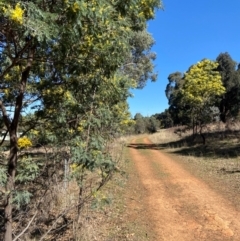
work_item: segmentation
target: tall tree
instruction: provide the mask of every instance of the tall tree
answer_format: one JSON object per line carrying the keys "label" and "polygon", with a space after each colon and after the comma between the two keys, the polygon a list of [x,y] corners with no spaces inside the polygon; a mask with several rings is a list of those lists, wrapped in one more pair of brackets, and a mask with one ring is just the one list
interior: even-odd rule
{"label": "tall tree", "polygon": [[135,133],[140,134],[145,133],[146,129],[146,123],[144,118],[140,113],[136,113],[134,117],[135,125]]}
{"label": "tall tree", "polygon": [[173,122],[174,120],[174,125],[183,124],[189,124],[189,120],[188,111],[189,107],[187,103],[180,101],[183,97],[181,90],[185,80],[184,81],[183,74],[179,72],[174,72],[168,76],[168,80],[169,82],[167,85],[165,92],[168,99],[169,108],[169,112],[171,115]]}
{"label": "tall tree", "polygon": [[[93,118],[93,113],[97,116],[103,118],[103,112],[96,112],[96,95],[101,92],[101,84],[108,81],[107,87],[112,85],[111,81],[116,72],[124,63],[131,50],[130,41],[134,31],[143,31],[146,27],[146,21],[154,17],[154,8],[159,7],[161,3],[157,0],[135,1],[120,1],[116,2],[111,0],[89,1],[41,1],[37,0],[31,1],[20,1],[16,4],[14,0],[2,0],[0,4],[1,17],[0,22],[1,29],[0,42],[0,61],[1,65],[0,72],[0,105],[1,115],[10,138],[10,154],[7,165],[5,207],[5,241],[12,241],[12,226],[13,222],[12,215],[12,201],[15,184],[16,172],[18,164],[18,139],[17,135],[21,114],[31,107],[37,108],[44,117],[48,117],[49,122],[54,125],[54,117],[58,125],[68,123],[67,129],[71,135],[74,124],[79,126],[79,132],[84,126],[82,120],[87,119],[99,123],[99,121]],[[90,104],[83,107],[82,113],[88,113],[79,119],[77,115],[81,102]],[[65,137],[63,128],[59,128],[61,136]],[[75,117],[78,121],[72,121],[69,117]],[[125,86],[120,80],[118,87]],[[88,137],[90,132],[89,126],[86,131]],[[151,72],[151,67],[146,70]]]}
{"label": "tall tree", "polygon": [[207,59],[204,59],[196,64],[191,66],[185,74],[184,79],[184,83],[182,87],[181,91],[183,95],[182,101],[188,104],[191,109],[191,113],[193,129],[199,125],[200,127],[200,133],[203,139],[203,143],[205,144],[205,137],[201,131],[203,126],[206,122],[208,114],[213,106],[217,96],[220,96],[225,93],[225,89],[223,85],[222,86],[221,76],[216,69],[218,67],[218,63]]}
{"label": "tall tree", "polygon": [[156,81],[157,77],[157,75],[154,71],[154,67],[153,62],[156,58],[156,54],[150,51],[154,43],[154,41],[151,35],[145,30],[141,31],[133,32],[130,40],[131,50],[126,58],[124,63],[122,67],[121,68],[121,72],[125,75],[132,79],[138,80],[136,84],[137,88],[143,88],[145,85],[147,80]]}
{"label": "tall tree", "polygon": [[220,117],[223,122],[226,122],[229,118],[234,117],[235,117],[239,114],[240,94],[240,74],[238,70],[237,72],[237,64],[231,57],[228,53],[220,53],[216,60],[217,61],[219,65],[218,70],[219,70],[222,77],[222,81],[224,86],[226,89],[226,93],[222,96],[219,107],[221,112]]}
{"label": "tall tree", "polygon": [[153,133],[157,132],[160,127],[160,123],[158,119],[156,118],[154,117],[156,116],[152,116],[148,118],[147,119],[147,124],[146,126],[149,133]]}

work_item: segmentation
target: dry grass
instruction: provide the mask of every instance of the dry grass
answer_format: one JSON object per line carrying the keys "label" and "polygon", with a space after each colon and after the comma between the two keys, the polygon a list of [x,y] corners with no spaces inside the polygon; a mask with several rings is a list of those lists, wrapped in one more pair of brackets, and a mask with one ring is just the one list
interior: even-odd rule
{"label": "dry grass", "polygon": [[175,133],[174,133],[173,129],[169,130],[171,129],[161,129],[160,131],[149,136],[149,139],[154,143],[159,144],[164,143],[168,143],[174,141],[182,139],[180,137],[180,136]]}
{"label": "dry grass", "polygon": [[[71,228],[71,232],[68,236],[75,237],[72,239],[63,239],[63,240],[86,241],[92,240],[101,241],[114,241],[131,240],[131,230],[125,220],[126,209],[125,190],[128,181],[127,174],[128,165],[129,165],[124,156],[124,145],[133,137],[129,136],[120,138],[110,145],[111,154],[114,159],[117,160],[117,171],[109,182],[93,197],[85,205],[81,212],[80,219],[72,224]],[[68,196],[71,197],[77,196],[76,190],[73,183],[71,182]],[[60,199],[66,199],[66,194],[60,194]]]}
{"label": "dry grass", "polygon": [[[79,216],[76,205],[79,203],[79,185],[75,182],[69,181],[66,189],[62,177],[58,180],[58,174],[53,176],[49,187],[48,180],[43,180],[43,184],[46,184],[48,190],[45,194],[38,208],[38,214],[25,234],[21,236],[21,240],[30,241],[40,240],[46,233],[46,237],[42,240],[77,241],[87,241],[91,240],[102,241],[110,241],[135,240],[133,235],[132,229],[125,220],[126,210],[125,189],[128,181],[127,172],[129,164],[124,156],[124,147],[132,137],[122,137],[109,145],[108,149],[116,162],[117,168],[109,182],[99,191],[91,195],[91,191],[99,178],[99,174],[95,173],[87,173],[87,178],[85,181],[85,197],[88,197],[81,208]],[[15,227],[16,233],[20,233],[26,223],[16,223]],[[33,215],[29,210],[25,218],[27,223]],[[63,165],[59,168],[61,176],[63,173]],[[42,193],[39,188],[38,197]]]}
{"label": "dry grass", "polygon": [[[240,208],[239,202],[240,180],[240,173],[234,171],[240,169],[240,164],[239,153],[233,154],[238,145],[238,130],[240,130],[240,125],[234,125],[229,128],[219,124],[206,127],[204,131],[207,136],[207,145],[203,147],[200,143],[201,139],[196,138],[194,144],[191,140],[191,130],[186,130],[178,128],[162,130],[158,133],[149,136],[153,143],[160,149],[175,155],[180,164],[184,166],[197,176],[205,181],[213,188],[226,197],[238,208]],[[141,190],[136,190],[136,183],[133,191],[131,186],[132,182],[138,180],[136,174],[130,174],[133,167],[131,162],[125,162],[129,155],[126,151],[125,156],[118,164],[118,169],[124,172],[118,172],[99,194],[97,198],[92,200],[92,202],[85,206],[81,216],[81,226],[79,229],[73,228],[72,232],[75,233],[76,240],[81,241],[95,240],[100,241],[132,241],[149,240],[145,235],[147,225],[138,220],[133,219],[134,213],[126,214],[132,207],[128,207],[129,199],[133,192],[136,200],[138,195],[141,195]],[[128,137],[126,138],[121,138],[115,143],[111,145],[112,155],[117,159],[121,159],[123,145],[135,137]],[[227,157],[223,155],[224,151],[230,153]],[[145,136],[137,136],[138,139],[144,137]],[[131,190],[131,195],[129,194],[127,190]],[[103,200],[109,200],[105,203]],[[126,177],[129,175],[136,175],[132,176]]]}

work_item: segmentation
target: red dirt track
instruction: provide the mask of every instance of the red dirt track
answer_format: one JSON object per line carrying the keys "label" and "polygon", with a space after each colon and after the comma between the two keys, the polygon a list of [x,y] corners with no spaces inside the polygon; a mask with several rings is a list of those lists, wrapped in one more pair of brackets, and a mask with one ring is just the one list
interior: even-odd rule
{"label": "red dirt track", "polygon": [[153,148],[150,141],[145,137],[141,143],[134,140],[129,146],[130,156],[135,166],[139,176],[144,194],[142,201],[146,210],[144,219],[148,220],[153,231],[156,235],[155,241],[186,241],[207,240],[211,241],[220,240],[240,240],[240,214],[231,204],[228,200],[213,190],[202,180],[195,177],[190,173],[181,165],[170,156],[160,151]]}

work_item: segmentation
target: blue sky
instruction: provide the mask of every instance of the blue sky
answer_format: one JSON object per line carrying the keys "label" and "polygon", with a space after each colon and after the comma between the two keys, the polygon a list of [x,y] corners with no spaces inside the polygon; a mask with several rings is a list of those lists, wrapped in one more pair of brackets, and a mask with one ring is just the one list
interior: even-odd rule
{"label": "blue sky", "polygon": [[191,0],[163,0],[164,10],[157,12],[156,18],[148,23],[148,30],[153,36],[156,42],[152,50],[157,53],[157,59],[155,62],[155,69],[158,73],[158,80],[154,83],[148,82],[145,88],[141,90],[133,90],[134,97],[128,99],[131,113],[133,117],[137,113],[147,116],[164,111],[168,106],[168,102],[165,96],[165,89],[168,82],[167,78],[169,74],[176,71],[185,72],[191,65],[196,63],[204,58],[215,60],[220,53],[228,52],[235,61],[240,62],[240,0],[232,0],[228,1],[220,0],[201,0],[197,1]]}

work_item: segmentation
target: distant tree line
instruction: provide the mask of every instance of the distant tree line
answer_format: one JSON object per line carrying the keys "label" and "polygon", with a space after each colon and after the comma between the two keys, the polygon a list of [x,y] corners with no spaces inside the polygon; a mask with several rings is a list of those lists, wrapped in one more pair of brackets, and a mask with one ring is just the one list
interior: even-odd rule
{"label": "distant tree line", "polygon": [[168,77],[168,82],[165,93],[168,99],[169,106],[170,107],[163,112],[155,115],[156,119],[161,122],[161,127],[166,128],[179,125],[183,125],[192,126],[194,135],[199,132],[203,139],[203,143],[205,143],[205,138],[202,132],[202,128],[207,124],[218,120],[227,123],[231,121],[239,119],[240,91],[240,64],[233,60],[229,54],[230,53],[220,53],[215,61],[204,59],[196,64],[192,65],[185,73],[178,72],[171,73]]}
{"label": "distant tree line", "polygon": [[166,128],[178,125],[185,125],[194,124],[202,125],[213,121],[220,120],[225,123],[229,121],[239,119],[240,91],[240,64],[233,60],[228,53],[220,53],[215,62],[205,59],[189,67],[188,71],[184,73],[178,72],[171,73],[168,77],[168,82],[165,93],[168,99],[169,108],[159,114],[154,115],[156,119],[160,121],[163,128]]}
{"label": "distant tree line", "polygon": [[131,132],[137,134],[149,133],[153,133],[157,132],[158,129],[160,129],[160,122],[155,116],[145,117],[139,113],[138,113],[134,116],[134,120],[135,124],[132,127]]}
{"label": "distant tree line", "polygon": [[160,128],[167,128],[180,125],[192,126],[193,134],[200,133],[203,139],[203,143],[205,143],[205,138],[202,132],[203,127],[207,124],[217,121],[222,121],[224,124],[240,118],[239,112],[240,108],[240,65],[227,53],[220,53],[214,62],[206,58],[195,64],[190,66],[188,70],[184,73],[177,71],[168,75],[168,83],[165,92],[168,99],[169,107],[162,112],[153,115],[149,117],[143,117],[140,113],[136,114],[134,118],[135,122],[134,133],[154,133]]}

